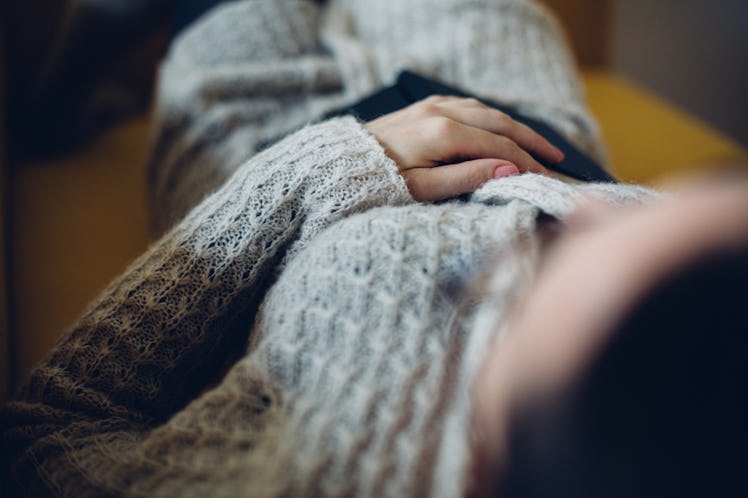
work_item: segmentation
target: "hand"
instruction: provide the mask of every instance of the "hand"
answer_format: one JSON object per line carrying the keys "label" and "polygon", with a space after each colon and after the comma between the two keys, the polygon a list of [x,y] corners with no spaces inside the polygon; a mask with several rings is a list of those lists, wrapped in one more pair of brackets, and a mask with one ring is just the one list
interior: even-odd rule
{"label": "hand", "polygon": [[396,162],[412,196],[419,201],[435,201],[474,191],[488,180],[526,172],[547,173],[546,169],[532,157],[531,153],[552,163],[563,161],[564,154],[541,136],[525,125],[512,120],[509,116],[474,99],[440,96],[434,96],[367,123],[364,127],[377,138],[390,158]]}

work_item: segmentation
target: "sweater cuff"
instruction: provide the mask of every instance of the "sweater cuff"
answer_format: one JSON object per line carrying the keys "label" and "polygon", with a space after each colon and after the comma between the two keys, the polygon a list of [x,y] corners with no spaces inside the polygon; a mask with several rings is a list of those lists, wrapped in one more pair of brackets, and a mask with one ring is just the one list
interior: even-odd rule
{"label": "sweater cuff", "polygon": [[400,173],[400,170],[396,162],[387,155],[384,148],[375,136],[364,127],[364,123],[353,117],[349,117],[339,118],[345,121],[351,120],[355,125],[355,131],[361,135],[363,141],[367,144],[375,163],[380,165],[385,178],[392,186],[392,202],[387,204],[408,204],[416,202],[411,195],[404,178]]}
{"label": "sweater cuff", "polygon": [[364,128],[364,124],[352,116],[344,116],[330,119],[307,127],[290,136],[285,140],[294,140],[301,144],[300,153],[317,158],[309,163],[314,165],[316,171],[309,171],[308,176],[325,175],[324,182],[330,191],[348,191],[358,201],[370,207],[409,204],[415,202],[412,197],[395,161],[388,156],[376,137]]}

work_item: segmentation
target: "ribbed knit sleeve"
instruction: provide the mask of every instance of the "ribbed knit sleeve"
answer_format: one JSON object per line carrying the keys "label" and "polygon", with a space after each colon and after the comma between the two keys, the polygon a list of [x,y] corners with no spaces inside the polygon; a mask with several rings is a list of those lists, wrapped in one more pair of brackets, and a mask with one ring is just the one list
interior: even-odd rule
{"label": "ribbed knit sleeve", "polygon": [[[252,313],[267,288],[268,280],[280,259],[304,245],[315,233],[336,220],[374,206],[401,204],[412,201],[402,178],[376,141],[351,117],[307,127],[242,165],[224,187],[208,198],[157,243],[95,301],[44,362],[36,368],[18,400],[8,405],[3,416],[3,438],[23,480],[43,479],[51,489],[61,485],[56,478],[72,473],[91,474],[74,456],[81,444],[111,445],[131,434],[147,435],[149,431],[165,422],[214,379],[222,361],[245,340]],[[47,461],[56,461],[57,469],[44,468]],[[99,436],[112,433],[112,441]],[[246,335],[231,336],[238,329]],[[233,326],[240,317],[243,327]]]}

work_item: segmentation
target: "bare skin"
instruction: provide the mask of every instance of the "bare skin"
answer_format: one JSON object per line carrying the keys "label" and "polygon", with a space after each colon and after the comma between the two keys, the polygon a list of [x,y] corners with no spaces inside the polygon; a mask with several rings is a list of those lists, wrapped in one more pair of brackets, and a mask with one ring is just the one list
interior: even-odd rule
{"label": "bare skin", "polygon": [[398,166],[414,199],[421,201],[435,201],[474,191],[488,180],[528,172],[547,173],[546,169],[532,157],[531,153],[555,164],[563,160],[563,153],[528,127],[511,119],[506,115],[473,99],[442,96],[433,96],[422,101],[367,123],[365,128],[375,136]]}

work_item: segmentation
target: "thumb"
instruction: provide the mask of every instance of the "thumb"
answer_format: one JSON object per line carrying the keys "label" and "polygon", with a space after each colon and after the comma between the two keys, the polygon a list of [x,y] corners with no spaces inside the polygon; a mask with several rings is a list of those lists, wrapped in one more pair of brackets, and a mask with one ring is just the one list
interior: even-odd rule
{"label": "thumb", "polygon": [[419,201],[436,201],[475,191],[490,179],[516,175],[520,172],[518,167],[509,161],[496,159],[478,159],[459,163],[435,167],[410,169],[403,173],[412,196]]}

